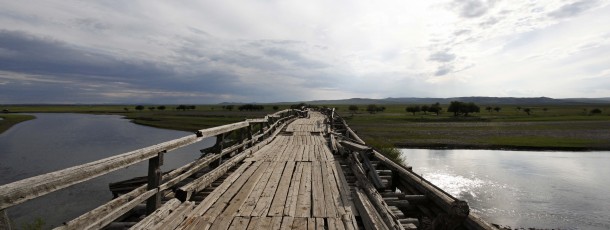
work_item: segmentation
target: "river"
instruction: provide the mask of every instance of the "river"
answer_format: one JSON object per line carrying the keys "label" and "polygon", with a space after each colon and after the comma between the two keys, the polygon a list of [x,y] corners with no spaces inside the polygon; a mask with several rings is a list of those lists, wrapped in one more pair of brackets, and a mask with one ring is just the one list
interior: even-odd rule
{"label": "river", "polygon": [[513,227],[555,229],[610,229],[610,166],[610,152],[552,152],[473,150],[448,150],[402,149],[402,157],[414,171],[456,197],[465,200],[469,203],[471,210],[490,222]]}
{"label": "river", "polygon": [[[112,115],[56,114],[33,114],[38,118],[18,124],[0,135],[0,184],[4,184],[45,173],[54,171],[108,157],[185,136],[191,133],[185,132],[160,129],[137,125],[130,122],[120,116]],[[46,223],[45,228],[55,226],[80,215],[110,200],[112,195],[108,188],[109,183],[131,178],[135,176],[144,176],[147,172],[147,161],[145,161],[74,186],[21,204],[8,209],[8,213],[15,226],[19,228],[25,223],[32,223],[36,218],[40,218]],[[212,137],[201,142],[179,149],[172,151],[165,155],[163,171],[181,166],[200,157],[199,149],[211,146],[214,141]]]}

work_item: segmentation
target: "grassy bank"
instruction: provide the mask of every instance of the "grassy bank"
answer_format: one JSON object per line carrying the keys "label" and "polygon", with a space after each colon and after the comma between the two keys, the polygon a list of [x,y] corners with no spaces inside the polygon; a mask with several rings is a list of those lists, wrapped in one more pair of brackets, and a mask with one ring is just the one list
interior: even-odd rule
{"label": "grassy bank", "polygon": [[[137,124],[161,128],[185,131],[192,131],[242,121],[249,118],[258,118],[263,117],[268,114],[276,112],[272,106],[265,106],[264,110],[254,111],[240,111],[236,109],[230,110],[225,109],[220,105],[196,105],[195,109],[181,110],[177,110],[175,105],[168,105],[162,110],[158,110],[159,105],[151,106],[147,106],[142,110],[136,110],[134,105],[24,105],[20,106],[3,106],[13,113],[75,113],[98,114],[108,114],[121,115]],[[283,110],[290,106],[278,106],[277,110]],[[155,107],[155,109],[149,109],[149,107]]]}
{"label": "grassy bank", "polygon": [[[424,148],[464,148],[487,149],[525,149],[548,150],[610,150],[610,105],[582,105],[538,106],[501,106],[500,112],[484,110],[488,106],[497,107],[493,105],[480,105],[481,112],[472,114],[467,117],[454,117],[452,113],[446,112],[448,105],[442,105],[443,111],[438,115],[431,113],[418,112],[414,114],[405,112],[406,105],[383,105],[386,110],[372,114],[365,111],[367,105],[359,105],[360,109],[353,114],[348,109],[348,105],[328,105],[328,107],[335,107],[338,111],[366,142],[389,144],[399,147]],[[244,111],[223,109],[221,105],[197,105],[195,109],[183,111],[175,109],[176,105],[168,105],[165,110],[153,109],[136,110],[134,105],[86,106],[88,105],[62,106],[51,105],[47,106],[12,106],[6,107],[12,112],[57,112],[107,114],[120,114],[138,124],[162,128],[190,131],[241,121],[248,118],[259,118],[274,112],[273,105],[266,105],[263,111]],[[602,109],[603,113],[593,115],[589,112],[596,108]],[[288,105],[282,105],[277,110],[287,109]],[[525,107],[530,109],[529,115],[524,112]]]}
{"label": "grassy bank", "polygon": [[610,150],[610,116],[604,113],[592,115],[588,112],[593,108],[599,108],[603,111],[610,112],[610,105],[592,105],[532,106],[529,116],[518,106],[503,106],[500,112],[492,111],[485,111],[482,105],[482,112],[473,114],[468,117],[454,117],[452,113],[444,112],[438,115],[429,113],[420,112],[413,114],[404,111],[405,105],[386,105],[386,111],[373,114],[361,110],[354,114],[347,110],[346,106],[339,107],[339,112],[366,142],[381,139],[390,142],[399,147],[434,148],[508,149],[537,150]]}
{"label": "grassy bank", "polygon": [[0,134],[7,130],[18,123],[30,120],[35,119],[35,117],[30,115],[12,114],[0,114],[0,125]]}

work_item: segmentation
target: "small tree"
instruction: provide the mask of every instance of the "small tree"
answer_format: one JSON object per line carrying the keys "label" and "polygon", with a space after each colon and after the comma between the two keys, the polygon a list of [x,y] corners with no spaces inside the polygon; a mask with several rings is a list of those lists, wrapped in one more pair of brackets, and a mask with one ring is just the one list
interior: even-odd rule
{"label": "small tree", "polygon": [[547,109],[546,107],[542,109],[545,113],[546,112],[548,111],[548,107]]}
{"label": "small tree", "polygon": [[518,106],[515,108],[519,111],[521,111],[522,108],[519,106]]}
{"label": "small tree", "polygon": [[433,104],[429,107],[428,111],[434,113],[438,116],[439,114],[442,110],[442,108],[438,102],[434,104]]}
{"label": "small tree", "polygon": [[602,113],[602,110],[598,108],[594,108],[596,109],[592,109],[590,112],[591,115],[600,114]]}
{"label": "small tree", "polygon": [[129,110],[130,109],[126,107],[122,109],[124,109],[124,111],[128,112]]}
{"label": "small tree", "polygon": [[375,114],[373,113],[377,112],[378,108],[376,105],[372,104],[371,104],[367,106],[367,111],[371,114]]}
{"label": "small tree", "polygon": [[489,112],[491,113],[492,109],[492,107],[491,106],[487,106],[485,109]]}
{"label": "small tree", "polygon": [[464,114],[464,116],[468,116],[470,112],[471,113],[480,112],[480,107],[475,104],[471,102],[470,103],[466,103],[457,101],[452,101],[448,109],[449,112],[453,112],[456,117],[462,114]]}
{"label": "small tree", "polygon": [[279,109],[279,107],[278,106],[274,106],[272,107],[274,111],[280,110]]}
{"label": "small tree", "polygon": [[359,110],[358,106],[354,105],[349,105],[348,109],[352,115],[353,117],[353,114],[357,112]]}
{"label": "small tree", "polygon": [[144,109],[145,107],[142,105],[138,105],[134,108],[139,111],[140,111]]}
{"label": "small tree", "polygon": [[494,109],[497,113],[498,112],[502,109],[499,107],[494,107]]}
{"label": "small tree", "polygon": [[408,112],[412,113],[414,116],[417,112],[421,111],[421,110],[420,106],[414,105],[416,106],[410,106],[406,107],[405,111],[406,110]]}
{"label": "small tree", "polygon": [[166,109],[166,106],[162,105],[160,106],[158,106],[157,109],[162,111]]}
{"label": "small tree", "polygon": [[152,111],[156,109],[156,108],[157,107],[151,106],[147,108],[151,111]]}
{"label": "small tree", "polygon": [[427,105],[423,105],[422,107],[421,105],[421,111],[425,113],[423,114],[427,114],[427,112],[429,111],[430,107]]}
{"label": "small tree", "polygon": [[524,108],[523,111],[528,115],[530,115],[532,111],[530,108]]}

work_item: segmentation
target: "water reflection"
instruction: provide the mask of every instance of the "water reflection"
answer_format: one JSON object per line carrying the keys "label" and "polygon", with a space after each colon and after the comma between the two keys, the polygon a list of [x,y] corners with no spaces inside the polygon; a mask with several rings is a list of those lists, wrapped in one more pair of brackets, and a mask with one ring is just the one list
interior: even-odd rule
{"label": "water reflection", "polygon": [[[0,185],[41,174],[93,161],[188,135],[191,133],[152,128],[133,124],[119,116],[107,115],[60,114],[35,114],[37,119],[18,124],[0,136]],[[9,209],[9,215],[19,228],[23,222],[30,222],[35,218],[40,217],[47,223],[47,227],[58,225],[98,206],[110,200],[112,196],[108,188],[108,183],[131,178],[135,176],[142,176],[147,174],[147,161],[114,172],[19,205]],[[164,164],[161,168],[165,171],[183,165],[199,157],[199,149],[211,146],[214,140],[209,139],[189,146],[175,150],[165,155]]]}
{"label": "water reflection", "polygon": [[610,162],[610,152],[535,152],[513,151],[471,150],[437,150],[403,149],[403,156],[416,172],[458,198],[467,200],[474,211],[491,222],[516,227],[528,227],[573,229],[577,228],[592,229],[610,229],[607,216],[610,216],[610,184],[605,177],[610,174],[610,170],[607,166]]}

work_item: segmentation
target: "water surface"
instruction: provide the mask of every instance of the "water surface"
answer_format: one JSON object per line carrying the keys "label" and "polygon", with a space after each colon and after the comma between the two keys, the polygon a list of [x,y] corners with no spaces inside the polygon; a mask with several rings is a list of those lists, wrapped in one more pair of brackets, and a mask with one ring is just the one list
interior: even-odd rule
{"label": "water surface", "polygon": [[543,152],[521,151],[469,150],[444,150],[402,149],[403,156],[413,170],[456,197],[467,201],[474,212],[490,222],[515,227],[524,227],[572,229],[610,229],[610,166],[610,152]]}
{"label": "water surface", "polygon": [[[7,131],[0,135],[0,185],[30,177],[93,161],[189,135],[191,133],[160,129],[133,124],[120,116],[112,115],[56,114],[33,114],[38,118],[15,125]],[[9,215],[18,227],[27,222],[31,223],[36,218],[42,218],[46,223],[46,227],[56,226],[98,206],[110,200],[112,195],[108,188],[109,183],[131,178],[135,176],[144,176],[147,172],[147,161],[129,167],[36,199],[24,203],[8,209]],[[163,167],[164,171],[183,165],[199,157],[199,149],[213,145],[213,139],[207,139],[201,142],[166,153]]]}

